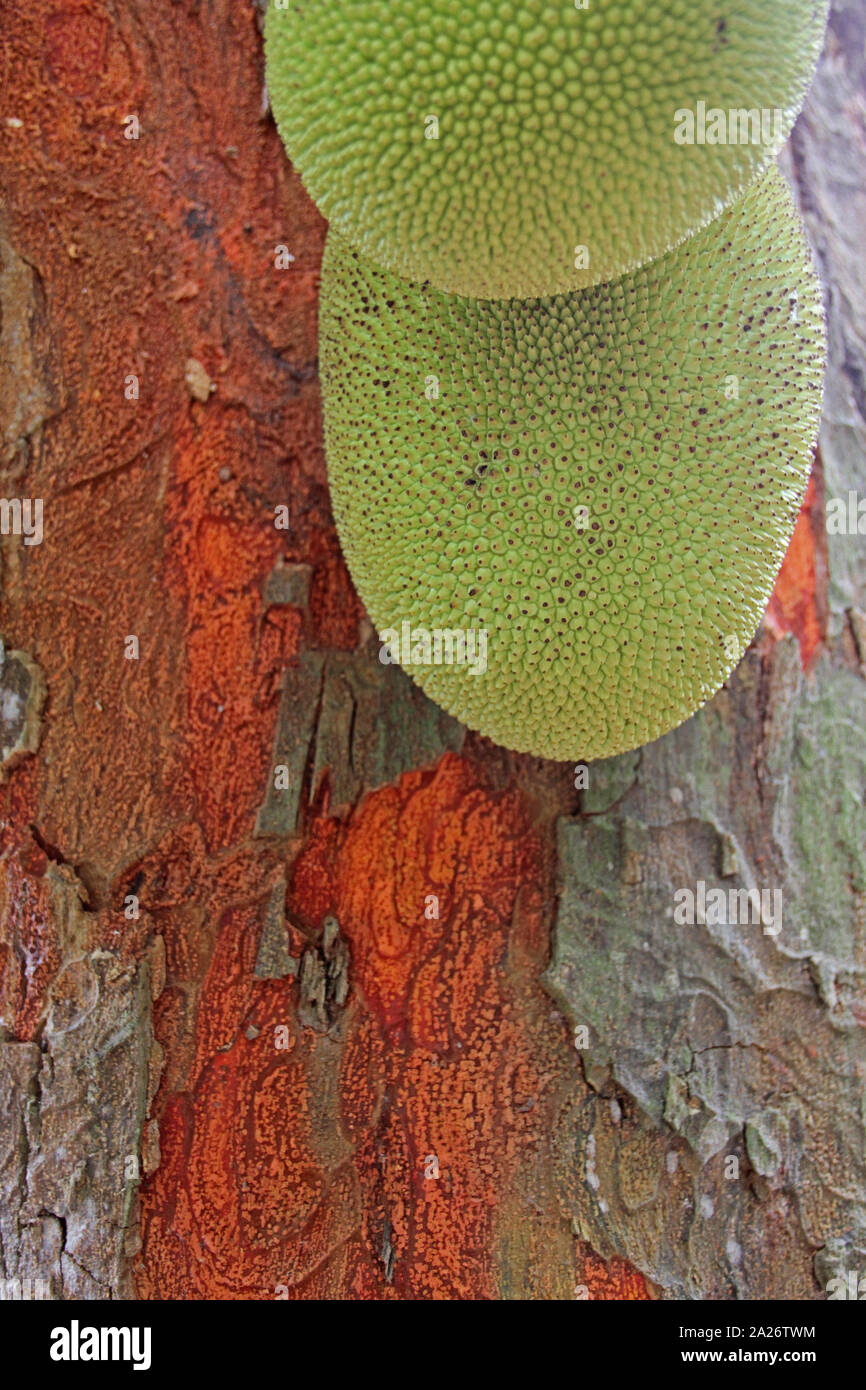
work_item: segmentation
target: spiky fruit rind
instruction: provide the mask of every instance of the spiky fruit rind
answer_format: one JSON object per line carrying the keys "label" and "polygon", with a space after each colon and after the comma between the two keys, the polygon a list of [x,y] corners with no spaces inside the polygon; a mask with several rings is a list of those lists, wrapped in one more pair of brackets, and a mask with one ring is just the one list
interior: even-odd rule
{"label": "spiky fruit rind", "polygon": [[[466,296],[527,297],[567,292],[621,275],[669,249],[717,215],[770,162],[791,129],[819,54],[829,0],[740,0],[733,6],[710,0],[594,0],[585,10],[560,0],[293,0],[285,11],[269,7],[266,30],[267,86],[280,133],[307,189],[334,229],[378,264],[402,276]],[[695,142],[701,137],[699,104],[724,115],[725,143],[709,143],[722,133],[718,120],[703,128],[705,143],[680,144],[691,111]],[[746,122],[730,113],[758,113]]]}
{"label": "spiky fruit rind", "polygon": [[787,186],[774,169],[717,221],[666,257],[612,284],[539,302],[465,300],[401,281],[361,258],[332,232],[323,267],[320,322],[327,460],[334,516],[352,576],[377,630],[487,631],[487,670],[473,674],[469,665],[407,665],[412,678],[444,709],[508,748],[556,759],[601,758],[644,744],[683,722],[721,686],[756,632],[791,535],[806,486],[820,412],[824,334],[820,287]]}

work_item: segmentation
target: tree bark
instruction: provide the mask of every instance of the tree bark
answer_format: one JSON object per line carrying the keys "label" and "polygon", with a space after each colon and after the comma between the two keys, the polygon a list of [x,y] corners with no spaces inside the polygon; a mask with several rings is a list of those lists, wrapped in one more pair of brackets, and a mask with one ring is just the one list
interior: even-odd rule
{"label": "tree bark", "polygon": [[[866,16],[858,0],[837,0],[817,81],[784,157],[826,284],[831,339],[824,422],[810,491],[762,630],[726,688],[684,727],[642,750],[590,766],[588,789],[575,790],[574,767],[513,755],[464,730],[376,655],[375,639],[346,573],[329,511],[316,363],[316,291],[325,227],[290,167],[266,108],[259,6],[218,0],[154,6],[139,0],[8,0],[2,23],[4,124],[0,130],[0,454],[3,496],[44,500],[44,538],[2,537],[0,999],[0,1272],[8,1290],[40,1279],[54,1298],[822,1298],[831,1277],[866,1269],[863,1079],[866,1074],[866,553],[858,536],[827,536],[824,500],[866,490],[866,303],[860,266],[866,238]],[[782,893],[782,916],[738,926],[674,922],[675,894],[697,886]]]}

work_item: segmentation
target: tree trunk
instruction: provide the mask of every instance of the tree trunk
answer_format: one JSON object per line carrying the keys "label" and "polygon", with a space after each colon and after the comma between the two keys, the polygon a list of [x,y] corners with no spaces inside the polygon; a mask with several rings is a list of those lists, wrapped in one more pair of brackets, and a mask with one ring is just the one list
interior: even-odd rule
{"label": "tree trunk", "polygon": [[[825,501],[866,487],[866,306],[861,261],[866,238],[866,18],[859,0],[837,0],[816,85],[785,156],[827,287],[831,350],[820,451],[806,504],[762,631],[725,689],[683,728],[637,752],[590,766],[588,789],[575,790],[574,767],[512,755],[465,731],[376,655],[374,636],[349,582],[329,512],[316,365],[316,288],[325,227],[287,162],[264,98],[259,6],[216,0],[155,6],[140,0],[7,0],[2,23],[4,123],[0,131],[0,446],[4,496],[43,500],[43,535],[2,537],[2,875],[0,925],[0,1274],[73,1298],[823,1298],[830,1277],[866,1269],[863,1079],[866,1017],[866,554],[858,535],[826,535]],[[674,921],[678,893],[764,889],[764,920],[739,926]]]}

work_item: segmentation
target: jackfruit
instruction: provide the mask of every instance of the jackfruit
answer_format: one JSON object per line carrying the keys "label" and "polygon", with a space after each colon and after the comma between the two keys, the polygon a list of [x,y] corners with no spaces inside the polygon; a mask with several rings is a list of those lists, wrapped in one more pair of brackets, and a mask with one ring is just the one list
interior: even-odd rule
{"label": "jackfruit", "polygon": [[682,723],[717,690],[740,659],[761,620],[803,500],[820,413],[824,341],[820,288],[787,184],[773,168],[719,219],[665,257],[610,284],[547,300],[505,302],[462,298],[407,283],[375,267],[332,231],[326,249],[321,285],[320,350],[327,462],[333,510],[347,564],[382,642],[380,660],[399,660],[435,703],[507,748],[555,759],[600,758],[644,744]]}
{"label": "jackfruit", "polygon": [[573,291],[625,273],[668,250],[719,214],[774,157],[793,125],[819,54],[829,0],[606,0],[580,7],[568,0],[292,0],[288,8],[269,7],[266,22],[267,85],[279,131],[310,195],[338,233],[386,270],[451,292],[478,297],[535,297]]}

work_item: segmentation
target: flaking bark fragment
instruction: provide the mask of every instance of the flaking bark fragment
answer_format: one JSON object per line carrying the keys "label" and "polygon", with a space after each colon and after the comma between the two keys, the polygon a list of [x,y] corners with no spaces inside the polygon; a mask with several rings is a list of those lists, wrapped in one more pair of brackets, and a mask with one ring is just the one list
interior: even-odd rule
{"label": "flaking bark fragment", "polygon": [[348,975],[350,960],[348,944],[341,936],[336,918],[328,916],[324,923],[320,946],[309,948],[302,956],[299,977],[300,994],[298,1010],[301,1023],[319,1032],[327,1032],[339,1018],[348,997],[349,987]]}
{"label": "flaking bark fragment", "polygon": [[284,907],[285,903],[286,881],[284,876],[280,875],[273,888],[264,912],[264,923],[253,975],[258,979],[277,979],[296,974],[299,963],[289,954]]}
{"label": "flaking bark fragment", "polygon": [[25,652],[16,650],[7,652],[0,638],[0,759],[2,766],[0,777],[24,758],[37,752],[41,734],[41,717],[47,691],[44,677],[39,665]]}

